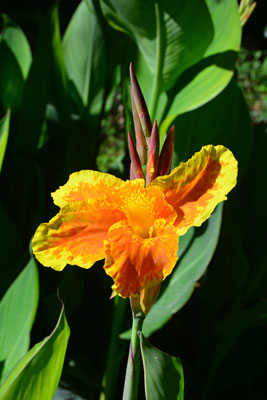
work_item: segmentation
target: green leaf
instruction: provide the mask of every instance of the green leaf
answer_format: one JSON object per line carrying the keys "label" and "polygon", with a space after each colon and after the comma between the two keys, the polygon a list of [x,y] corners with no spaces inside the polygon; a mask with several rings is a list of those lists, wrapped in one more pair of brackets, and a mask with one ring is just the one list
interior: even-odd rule
{"label": "green leaf", "polygon": [[10,113],[10,111],[9,108],[6,114],[0,121],[0,172],[1,172],[3,161],[6,149],[9,133]]}
{"label": "green leaf", "polygon": [[241,29],[240,19],[237,2],[230,0],[219,1],[209,0],[205,0],[212,20],[213,26],[215,27],[214,32],[214,36],[212,41],[205,53],[205,57],[211,56],[220,52],[223,52],[231,50],[239,50],[240,47],[242,30]]}
{"label": "green leaf", "polygon": [[[141,74],[137,75],[141,82],[146,79],[151,86],[145,94],[149,106],[157,117],[161,112],[160,107],[166,108],[163,123],[161,130],[161,136],[165,135],[169,126],[177,115],[193,109],[205,103],[217,95],[229,82],[233,74],[235,61],[241,38],[241,27],[237,3],[231,0],[226,0],[222,2],[210,0],[193,2],[182,2],[159,1],[159,19],[156,25],[155,3],[151,2],[142,3],[138,0],[126,3],[121,0],[102,0],[102,6],[106,18],[115,28],[120,29],[129,34],[136,43],[144,61],[148,65],[151,77],[142,79]],[[159,108],[160,95],[163,91],[167,91],[168,101],[163,98]],[[193,40],[197,37],[202,40]]]}
{"label": "green leaf", "polygon": [[180,360],[165,353],[152,346],[144,337],[140,332],[140,337],[141,351],[144,369],[145,386],[146,400],[184,400],[184,382],[183,369]]}
{"label": "green leaf", "polygon": [[214,99],[205,105],[195,110],[186,113],[177,117],[174,122],[176,131],[175,142],[175,151],[178,158],[178,162],[185,161],[205,144],[221,144],[226,146],[233,152],[239,163],[239,177],[243,174],[248,164],[250,158],[252,143],[252,133],[251,122],[246,103],[241,92],[234,79],[233,79],[227,87]]}
{"label": "green leaf", "polygon": [[1,37],[2,41],[6,43],[14,55],[19,66],[21,70],[24,81],[26,79],[29,71],[32,60],[32,58],[30,46],[26,37],[22,30],[7,16],[5,14],[3,17],[4,28],[2,32]]}
{"label": "green leaf", "polygon": [[31,259],[27,265],[10,287],[1,301],[0,306],[0,363],[2,363],[2,371],[0,383],[4,381],[6,377],[21,357],[25,355],[28,350],[30,341],[30,332],[36,312],[38,302],[39,292],[37,267],[34,259]]}
{"label": "green leaf", "polygon": [[84,108],[89,106],[91,114],[97,114],[101,111],[103,99],[105,83],[106,60],[105,43],[102,30],[97,17],[92,0],[85,0],[80,3],[72,17],[63,38],[63,50],[67,73],[70,83],[71,93],[75,101]]}
{"label": "green leaf", "polygon": [[[156,18],[155,2],[143,2],[139,0],[128,2],[121,0],[104,0],[102,3],[103,10],[106,18],[113,26],[128,33],[135,41],[151,72],[155,78],[158,65],[161,64],[161,88],[165,90],[169,89],[184,70],[195,63],[202,58],[213,36],[213,27],[209,12],[205,2],[197,0],[192,0],[190,3],[179,0],[174,2],[171,0],[159,0],[157,3],[159,7],[159,24],[157,27]],[[196,37],[201,37],[201,40],[191,40]],[[198,16],[194,18],[196,11]]]}
{"label": "green leaf", "polygon": [[27,400],[31,399],[46,400],[51,400],[57,387],[60,377],[62,369],[70,331],[65,316],[63,304],[56,327],[51,334],[42,341],[34,346],[21,360],[16,366],[6,380],[0,390],[0,400],[12,400],[16,399]]}
{"label": "green leaf", "polygon": [[[177,116],[186,112],[194,109],[206,103],[222,91],[229,82],[233,75],[236,54],[234,52],[230,53],[223,53],[217,56],[212,56],[209,58],[204,60],[184,73],[177,82],[169,96],[169,100],[166,107],[167,111],[167,115],[162,122],[160,130],[160,137],[163,138],[169,127]],[[223,66],[226,65],[225,69]]]}
{"label": "green leaf", "polygon": [[0,37],[0,56],[1,60],[0,69],[0,98],[5,109],[11,107],[14,109],[18,107],[20,103],[24,86],[24,81],[26,80],[32,60],[30,48],[26,37],[20,28],[8,17],[4,15],[3,18],[3,28]]}
{"label": "green leaf", "polygon": [[223,2],[211,0],[205,0],[207,4],[214,28],[214,36],[204,55],[203,59],[183,74],[178,80],[168,95],[169,101],[166,106],[167,114],[161,128],[161,137],[165,134],[169,126],[177,116],[185,112],[196,108],[210,100],[223,90],[230,80],[233,75],[237,53],[240,47],[241,35],[241,28],[237,2],[231,0],[227,0]]}
{"label": "green leaf", "polygon": [[[163,291],[159,298],[154,305],[144,321],[143,332],[145,336],[148,336],[163,326],[171,317],[175,313],[187,302],[195,287],[195,283],[204,273],[213,255],[217,245],[220,231],[222,214],[222,205],[219,205],[210,218],[202,227],[197,229],[191,228],[185,237],[180,238],[180,243],[186,240],[187,248],[183,243],[181,246],[184,252],[178,260],[177,266],[167,282],[163,284]],[[190,240],[186,237],[189,236]]]}

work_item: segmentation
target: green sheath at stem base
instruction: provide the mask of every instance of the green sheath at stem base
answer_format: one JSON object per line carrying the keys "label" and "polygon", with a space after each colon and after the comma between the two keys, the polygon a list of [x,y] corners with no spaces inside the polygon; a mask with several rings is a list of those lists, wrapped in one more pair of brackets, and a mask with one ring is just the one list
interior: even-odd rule
{"label": "green sheath at stem base", "polygon": [[141,311],[140,313],[133,315],[133,319],[131,339],[128,359],[125,379],[123,395],[123,400],[137,400],[138,396],[139,377],[140,363],[140,341],[139,337],[138,332],[142,332],[142,327],[145,316]]}

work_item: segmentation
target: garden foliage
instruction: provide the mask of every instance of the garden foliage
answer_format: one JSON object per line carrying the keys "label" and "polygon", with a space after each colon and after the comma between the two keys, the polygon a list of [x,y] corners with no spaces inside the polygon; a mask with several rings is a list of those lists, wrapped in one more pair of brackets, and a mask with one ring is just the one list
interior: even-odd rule
{"label": "garden foliage", "polygon": [[[32,235],[40,222],[49,220],[56,210],[49,193],[66,182],[70,173],[83,169],[102,169],[125,179],[129,178],[129,158],[125,153],[126,133],[133,130],[129,84],[129,66],[132,62],[152,118],[158,121],[161,145],[171,124],[175,124],[175,152],[173,167],[186,160],[205,144],[224,145],[232,151],[239,163],[238,183],[224,206],[218,206],[209,220],[201,228],[192,228],[180,239],[179,258],[173,274],[165,280],[159,297],[145,320],[141,345],[146,380],[140,386],[140,399],[177,399],[263,399],[266,361],[261,355],[267,349],[263,328],[267,319],[265,230],[267,219],[264,209],[266,194],[266,125],[262,123],[252,125],[246,103],[234,75],[242,32],[237,2],[232,0],[166,0],[150,1],[132,0],[83,0],[71,6],[56,2],[32,13],[26,7],[22,14],[3,15],[0,36],[0,208],[1,222],[0,285],[0,399],[65,399],[68,394],[76,399],[116,399],[121,397],[130,326],[130,312],[127,300],[120,298],[109,300],[111,279],[105,275],[100,261],[89,271],[68,267],[61,274],[38,266],[29,251]],[[155,357],[161,362],[152,364]]]}

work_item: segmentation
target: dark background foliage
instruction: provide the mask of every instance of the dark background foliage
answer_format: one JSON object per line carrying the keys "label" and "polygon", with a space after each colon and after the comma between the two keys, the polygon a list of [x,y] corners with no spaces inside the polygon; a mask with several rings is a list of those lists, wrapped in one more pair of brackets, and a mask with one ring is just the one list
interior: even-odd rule
{"label": "dark background foliage", "polygon": [[[266,321],[267,317],[266,290],[266,230],[267,216],[265,208],[266,192],[266,151],[267,147],[266,82],[267,4],[261,0],[244,28],[242,46],[234,79],[241,88],[250,110],[251,123],[246,108],[239,102],[234,112],[240,119],[233,121],[236,131],[252,123],[253,140],[237,137],[236,147],[251,153],[249,160],[244,167],[237,186],[225,204],[221,233],[217,248],[207,271],[197,283],[190,301],[150,338],[153,345],[182,359],[185,377],[185,399],[191,400],[203,398],[208,400],[241,399],[262,400],[266,398]],[[114,83],[113,69],[120,64],[124,67],[122,49],[130,46],[129,40],[124,34],[115,32],[106,44],[109,52],[116,55],[106,61],[103,97],[107,98],[113,85],[116,94],[107,110],[101,109],[95,119],[75,102],[73,96],[65,97],[66,78],[60,67],[61,60],[50,49],[50,38],[57,34],[49,24],[48,16],[52,2],[41,1],[29,2],[1,1],[1,12],[6,14],[22,28],[34,53],[35,65],[21,95],[20,108],[15,106],[12,115],[10,131],[15,133],[10,136],[0,177],[1,195],[1,237],[0,292],[2,296],[29,259],[28,245],[37,225],[53,216],[57,211],[48,195],[67,179],[69,173],[81,169],[102,169],[127,179],[129,161],[125,155],[125,126],[128,122],[127,111],[123,106],[123,86]],[[98,399],[106,364],[113,317],[113,300],[109,300],[111,280],[104,272],[100,261],[89,271],[69,266],[61,273],[39,266],[40,300],[31,336],[32,344],[42,340],[54,327],[58,314],[56,293],[58,288],[64,303],[71,334],[59,390],[54,399]],[[114,380],[114,399],[121,397],[129,341],[120,339],[118,343],[116,366],[118,381]],[[59,2],[60,29],[63,34],[79,2]],[[130,310],[126,299],[118,305],[123,315],[117,330],[122,332],[130,328]],[[109,35],[110,29],[102,14],[101,21],[104,31]],[[229,85],[228,90],[229,102],[233,98],[235,89]],[[4,115],[6,107],[2,98],[0,106],[0,116]],[[185,113],[176,123],[182,127],[187,117]],[[195,111],[201,113],[202,108],[216,107],[208,103]],[[220,141],[221,131],[216,127],[216,140]],[[189,117],[199,119],[193,111]],[[220,94],[216,101],[220,110]],[[80,118],[71,118],[74,113]],[[56,106],[47,108],[48,103]]]}

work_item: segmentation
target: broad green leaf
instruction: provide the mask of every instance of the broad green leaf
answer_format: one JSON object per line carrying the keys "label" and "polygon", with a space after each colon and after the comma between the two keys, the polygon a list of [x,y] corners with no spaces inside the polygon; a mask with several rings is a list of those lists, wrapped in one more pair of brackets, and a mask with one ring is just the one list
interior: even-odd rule
{"label": "broad green leaf", "polygon": [[214,36],[204,55],[203,60],[196,64],[182,75],[168,94],[169,100],[166,108],[167,114],[161,128],[161,137],[165,134],[169,125],[172,123],[176,116],[188,111],[196,108],[213,98],[225,88],[233,75],[237,52],[240,48],[241,32],[240,18],[236,1],[228,0],[223,2],[211,0],[205,0],[207,4],[214,28]]}
{"label": "broad green leaf", "polygon": [[[229,82],[233,75],[234,67],[234,63],[236,55],[233,53],[223,53],[218,56],[212,56],[209,58],[204,60],[184,73],[178,80],[176,84],[173,88],[166,106],[167,116],[163,119],[160,129],[161,141],[167,131],[169,126],[174,123],[174,119],[178,116],[188,111],[193,110],[208,102],[223,90]],[[226,61],[226,68],[222,67]],[[204,63],[208,66],[203,67]]]}
{"label": "broad green leaf", "polygon": [[44,400],[51,400],[56,390],[60,377],[62,369],[70,331],[66,320],[63,305],[55,328],[51,334],[42,341],[34,346],[21,360],[12,371],[0,389],[0,400],[12,400],[16,399],[25,400],[33,399]]}
{"label": "broad green leaf", "polygon": [[37,268],[34,259],[31,259],[25,268],[10,287],[3,298],[0,303],[0,361],[3,366],[0,383],[4,381],[6,377],[21,357],[25,355],[28,350],[30,341],[30,332],[34,319],[37,307],[39,294],[38,277]]}
{"label": "broad green leaf", "polygon": [[180,360],[165,353],[152,346],[144,337],[140,332],[140,344],[144,370],[145,388],[146,400],[184,400],[184,382],[183,369]]}
{"label": "broad green leaf", "polygon": [[30,46],[26,37],[22,30],[8,17],[4,14],[3,19],[4,27],[1,36],[2,41],[6,43],[14,55],[19,66],[21,70],[24,81],[26,79],[29,71],[32,60],[32,58]]}
{"label": "broad green leaf", "polygon": [[0,173],[1,171],[3,162],[7,144],[9,133],[10,113],[10,111],[9,108],[6,114],[0,121]]}
{"label": "broad green leaf", "polygon": [[175,142],[175,151],[179,162],[187,160],[193,154],[201,149],[202,145],[207,144],[221,144],[226,146],[233,152],[239,163],[239,177],[242,175],[248,164],[251,152],[252,142],[252,131],[250,118],[246,104],[241,91],[233,79],[228,86],[214,99],[208,103],[197,109],[186,113],[177,117],[174,122],[176,131]]}
{"label": "broad green leaf", "polygon": [[[150,86],[145,94],[148,105],[152,110],[152,117],[162,114],[158,104],[160,93],[167,90],[168,102],[161,98],[161,107],[166,108],[161,132],[162,136],[166,134],[167,129],[177,115],[193,109],[205,103],[217,95],[228,83],[233,75],[236,52],[240,47],[241,29],[237,3],[231,0],[226,0],[222,3],[211,0],[199,1],[194,5],[190,2],[167,2],[159,1],[160,16],[158,25],[156,24],[155,3],[149,2],[140,4],[140,0],[136,0],[126,5],[122,0],[102,0],[102,5],[106,19],[116,28],[128,33],[137,45],[144,61],[148,65],[151,76],[140,80],[146,80]],[[198,36],[202,40],[194,40]]]}
{"label": "broad green leaf", "polygon": [[70,83],[70,91],[74,99],[77,103],[83,107],[90,107],[90,114],[98,114],[101,110],[103,99],[105,83],[106,58],[105,43],[101,27],[93,5],[93,1],[89,0],[83,0],[79,5],[73,15],[64,35],[63,42],[63,50],[67,73]]}
{"label": "broad green leaf", "polygon": [[218,53],[227,51],[232,50],[239,50],[241,41],[241,34],[242,34],[240,21],[240,17],[238,9],[237,2],[230,0],[224,0],[223,2],[214,0],[205,0],[212,20],[213,26],[215,27],[213,40],[208,47],[205,53],[205,57],[207,57]]}
{"label": "broad green leaf", "polygon": [[[155,78],[157,68],[160,67],[160,72],[161,88],[165,90],[169,89],[173,84],[181,72],[201,59],[212,39],[214,32],[211,18],[209,14],[209,10],[204,1],[194,0],[190,2],[166,0],[160,0],[157,2],[159,9],[159,21],[157,21],[155,2],[151,1],[147,2],[136,0],[130,2],[126,2],[122,0],[102,0],[102,6],[106,19],[114,26],[128,33],[135,41],[151,72]],[[192,40],[196,37],[201,37],[201,40]],[[197,12],[197,18],[194,17]]]}
{"label": "broad green leaf", "polygon": [[[204,273],[213,255],[218,241],[220,230],[222,214],[222,205],[219,205],[210,218],[201,228],[191,228],[183,240],[187,241],[187,247],[181,256],[174,271],[165,285],[165,288],[147,316],[144,322],[143,332],[145,336],[149,336],[154,332],[162,327],[171,317],[175,313],[186,303],[194,289],[195,283]],[[187,235],[193,235],[188,245]]]}
{"label": "broad green leaf", "polygon": [[0,56],[1,60],[0,67],[0,98],[4,107],[5,108],[12,107],[13,109],[18,107],[20,103],[24,86],[24,81],[26,80],[32,60],[30,48],[26,37],[22,31],[14,22],[4,15],[3,18],[3,28],[0,37]]}

